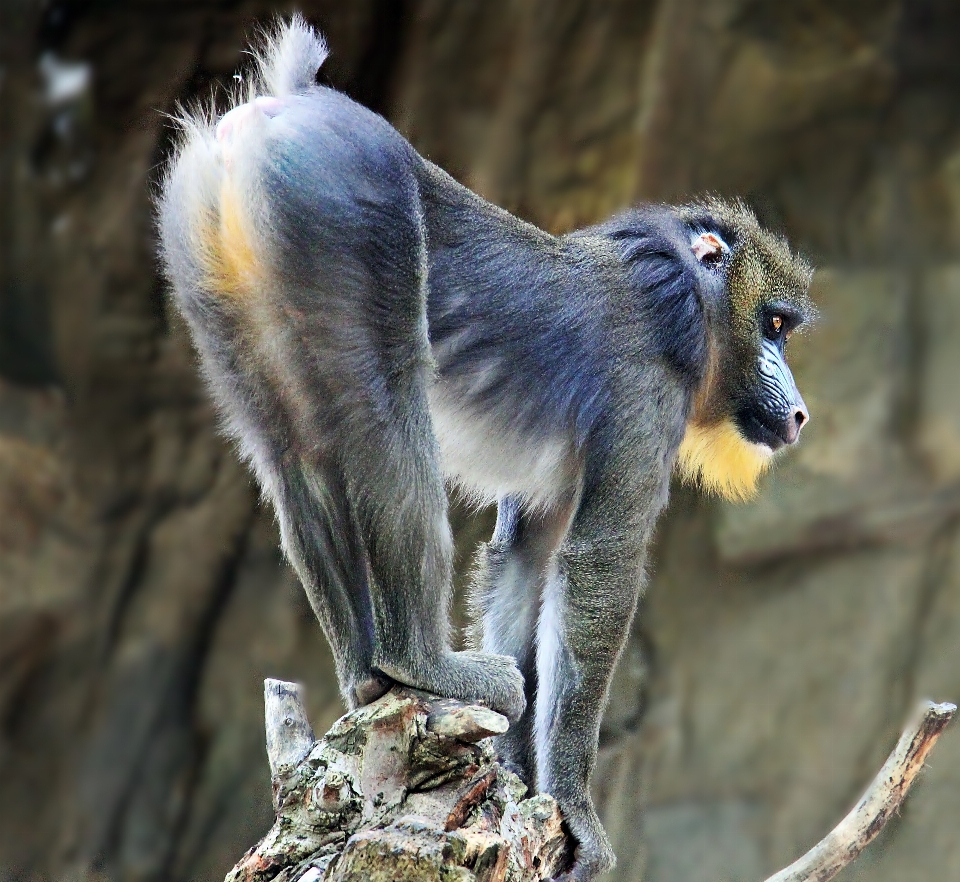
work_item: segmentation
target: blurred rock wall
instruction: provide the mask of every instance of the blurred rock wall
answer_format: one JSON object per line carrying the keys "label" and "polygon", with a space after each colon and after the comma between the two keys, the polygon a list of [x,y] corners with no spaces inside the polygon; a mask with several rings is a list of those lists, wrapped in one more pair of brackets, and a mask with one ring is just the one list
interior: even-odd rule
{"label": "blurred rock wall", "polygon": [[[617,881],[754,880],[793,859],[836,821],[880,765],[917,697],[960,698],[960,6],[948,0],[713,0],[509,0],[481,3],[428,0],[313,0],[298,5],[328,36],[334,53],[324,76],[393,120],[423,153],[487,196],[554,232],[591,222],[640,199],[678,200],[703,191],[742,196],[816,263],[821,327],[791,344],[791,357],[813,417],[800,449],[769,475],[756,502],[734,508],[679,487],[659,532],[653,576],[617,677],[604,731],[596,794],[620,858]],[[261,679],[268,675],[305,681],[318,730],[341,713],[329,655],[299,588],[279,557],[271,516],[217,432],[182,325],[168,307],[157,272],[149,195],[171,138],[162,114],[230,79],[254,23],[294,7],[253,1],[5,0],[0,29],[0,826],[0,879],[195,880],[217,878],[269,825],[268,774],[262,742]],[[960,879],[960,729],[948,733],[901,817],[845,880]],[[463,562],[490,522],[457,510]]]}

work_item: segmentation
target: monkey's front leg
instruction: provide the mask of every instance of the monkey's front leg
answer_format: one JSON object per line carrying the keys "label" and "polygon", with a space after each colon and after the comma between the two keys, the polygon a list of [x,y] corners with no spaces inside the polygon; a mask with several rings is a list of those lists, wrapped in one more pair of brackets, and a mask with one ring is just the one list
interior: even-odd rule
{"label": "monkey's front leg", "polygon": [[544,510],[526,511],[520,499],[508,496],[500,500],[495,531],[491,541],[481,548],[471,591],[471,601],[476,619],[474,643],[486,652],[514,657],[524,677],[528,709],[496,743],[498,755],[533,789],[536,785],[533,726],[536,688],[536,628],[544,585],[555,573],[555,554],[570,525],[573,508],[572,498]]}
{"label": "monkey's front leg", "polygon": [[573,534],[560,551],[557,577],[547,582],[538,629],[537,667],[538,681],[535,727],[539,790],[552,794],[558,800],[572,834],[576,837],[575,865],[566,879],[583,882],[614,866],[615,856],[591,800],[590,780],[595,765],[601,718],[613,670],[627,636],[641,587],[642,571],[642,547],[631,542],[628,548],[577,534],[575,525]]}

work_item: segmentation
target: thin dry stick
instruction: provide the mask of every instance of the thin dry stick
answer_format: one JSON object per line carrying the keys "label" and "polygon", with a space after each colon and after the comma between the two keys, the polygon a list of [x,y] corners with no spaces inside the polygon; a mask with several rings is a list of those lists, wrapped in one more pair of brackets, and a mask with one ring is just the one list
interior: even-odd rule
{"label": "thin dry stick", "polygon": [[855,807],[829,834],[801,858],[769,878],[765,882],[827,882],[858,857],[865,847],[872,841],[903,802],[926,757],[957,709],[955,704],[924,702],[918,710],[914,722],[907,727],[887,761]]}

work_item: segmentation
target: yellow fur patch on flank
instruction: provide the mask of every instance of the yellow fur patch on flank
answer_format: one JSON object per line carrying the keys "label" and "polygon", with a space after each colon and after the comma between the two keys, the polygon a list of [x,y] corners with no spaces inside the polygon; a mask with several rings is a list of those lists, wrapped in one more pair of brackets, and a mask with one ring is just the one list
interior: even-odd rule
{"label": "yellow fur patch on flank", "polygon": [[225,176],[221,187],[219,209],[219,217],[201,225],[199,246],[206,272],[205,283],[211,293],[237,299],[247,297],[257,289],[256,282],[261,275],[262,268],[245,228],[245,222],[229,179]]}
{"label": "yellow fur patch on flank", "polygon": [[732,501],[743,501],[755,495],[759,478],[769,465],[773,454],[760,445],[754,444],[744,439],[731,419],[727,419],[708,426],[689,424],[679,450],[676,467],[683,478]]}

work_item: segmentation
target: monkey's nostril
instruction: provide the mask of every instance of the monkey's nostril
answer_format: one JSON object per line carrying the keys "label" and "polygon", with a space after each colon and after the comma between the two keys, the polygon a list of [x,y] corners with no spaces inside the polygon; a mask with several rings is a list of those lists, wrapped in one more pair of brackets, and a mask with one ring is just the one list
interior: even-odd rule
{"label": "monkey's nostril", "polygon": [[788,445],[792,445],[798,440],[802,427],[808,420],[808,416],[804,408],[794,407],[793,409],[780,424],[778,428],[774,430],[783,442]]}

